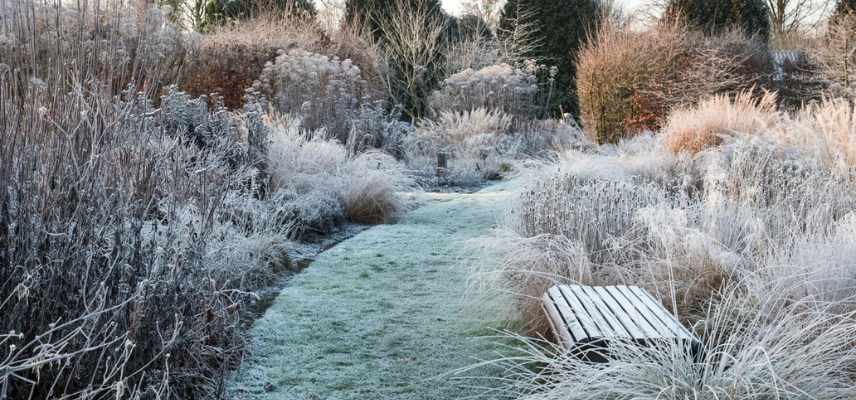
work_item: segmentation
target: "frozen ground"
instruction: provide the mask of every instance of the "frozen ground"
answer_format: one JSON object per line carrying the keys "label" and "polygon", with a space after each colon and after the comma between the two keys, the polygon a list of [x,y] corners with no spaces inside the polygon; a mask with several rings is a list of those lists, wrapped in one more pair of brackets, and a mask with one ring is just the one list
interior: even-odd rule
{"label": "frozen ground", "polygon": [[369,229],[321,254],[311,266],[292,280],[253,328],[253,352],[230,382],[228,398],[289,400],[414,399],[436,400],[465,398],[478,392],[470,387],[486,383],[470,376],[487,377],[498,372],[486,367],[451,377],[447,373],[476,364],[481,360],[498,358],[500,344],[489,337],[507,326],[507,321],[499,320],[502,299],[497,298],[494,305],[480,302],[476,308],[467,302],[467,269],[474,263],[496,263],[496,258],[482,252],[474,252],[466,241],[486,234],[494,226],[502,205],[510,199],[514,186],[512,181],[471,194],[425,194],[428,204],[406,215],[399,223]]}

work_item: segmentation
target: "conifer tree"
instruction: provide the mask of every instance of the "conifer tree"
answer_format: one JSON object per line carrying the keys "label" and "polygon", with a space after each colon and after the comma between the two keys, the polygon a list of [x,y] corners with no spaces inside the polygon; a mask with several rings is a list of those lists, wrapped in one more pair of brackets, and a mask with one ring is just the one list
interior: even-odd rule
{"label": "conifer tree", "polygon": [[[594,33],[604,14],[600,0],[508,0],[504,7],[499,27],[499,36],[506,42],[510,41],[525,42],[511,44],[521,50],[515,57],[536,59],[540,63],[557,67],[557,72],[553,78],[554,92],[554,111],[562,110],[575,116],[579,113],[574,80],[575,72],[576,54],[589,35]],[[540,77],[545,80],[551,77]]]}
{"label": "conifer tree", "polygon": [[736,27],[742,29],[746,35],[757,35],[765,41],[769,39],[771,28],[770,12],[765,0],[668,0],[666,15],[673,18],[681,16],[686,19],[690,24],[699,28],[709,34],[718,34]]}

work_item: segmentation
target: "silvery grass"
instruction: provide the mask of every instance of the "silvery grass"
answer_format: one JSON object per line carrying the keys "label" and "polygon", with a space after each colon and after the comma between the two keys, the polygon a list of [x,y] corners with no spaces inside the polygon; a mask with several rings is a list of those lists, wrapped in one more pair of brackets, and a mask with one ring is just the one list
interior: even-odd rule
{"label": "silvery grass", "polygon": [[610,361],[601,364],[585,362],[546,343],[518,337],[522,355],[511,356],[497,362],[506,368],[507,378],[488,391],[498,397],[529,399],[827,399],[849,399],[856,395],[853,379],[856,351],[852,345],[856,337],[856,322],[851,314],[835,313],[836,304],[823,302],[810,298],[787,298],[776,293],[788,293],[787,287],[766,280],[764,293],[747,293],[741,288],[752,284],[733,285],[724,290],[721,298],[709,308],[699,325],[702,335],[703,352],[696,356],[683,344],[664,342],[644,346],[618,341],[610,343]]}
{"label": "silvery grass", "polygon": [[[570,153],[565,161],[529,186],[512,206],[503,226],[521,239],[513,242],[524,245],[518,250],[525,253],[535,238],[559,235],[570,241],[569,249],[583,249],[596,275],[608,281],[645,282],[656,276],[669,280],[674,271],[689,268],[687,279],[704,271],[722,269],[729,275],[744,269],[750,272],[763,267],[772,259],[786,257],[796,243],[808,237],[828,237],[845,216],[856,209],[851,182],[799,150],[760,139],[736,141],[725,147],[696,158],[676,157],[656,147],[634,145],[600,154]],[[543,257],[554,253],[561,257],[563,252],[541,252]],[[508,259],[526,259],[517,256],[511,251]]]}
{"label": "silvery grass", "polygon": [[[584,146],[585,140],[578,126],[572,120],[532,120],[515,122],[513,117],[499,109],[476,108],[468,112],[442,111],[433,117],[420,121],[413,132],[402,140],[403,157],[406,163],[426,185],[439,182],[452,185],[473,186],[508,174],[511,167],[519,161],[529,159],[552,159],[558,153],[570,148]],[[448,166],[445,176],[439,180],[435,179],[438,152],[448,156]]]}
{"label": "silvery grass", "polygon": [[269,132],[269,155],[272,186],[278,211],[294,222],[292,233],[297,236],[327,233],[346,220],[362,223],[383,223],[393,219],[406,207],[398,193],[412,190],[416,186],[393,157],[379,151],[354,152],[323,130],[303,130],[301,120],[288,116],[283,116],[274,123]]}

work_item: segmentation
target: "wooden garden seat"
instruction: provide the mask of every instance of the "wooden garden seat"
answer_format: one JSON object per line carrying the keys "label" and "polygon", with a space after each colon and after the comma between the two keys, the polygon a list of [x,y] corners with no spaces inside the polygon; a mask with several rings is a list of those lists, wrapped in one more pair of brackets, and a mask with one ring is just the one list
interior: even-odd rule
{"label": "wooden garden seat", "polygon": [[700,347],[700,341],[689,331],[669,312],[646,291],[638,287],[628,286],[614,286],[598,287],[575,285],[558,285],[549,289],[543,297],[543,306],[556,338],[565,350],[577,353],[592,361],[604,361],[608,354],[609,342],[614,340],[631,341],[643,346],[658,342],[669,341],[684,344],[696,355]]}

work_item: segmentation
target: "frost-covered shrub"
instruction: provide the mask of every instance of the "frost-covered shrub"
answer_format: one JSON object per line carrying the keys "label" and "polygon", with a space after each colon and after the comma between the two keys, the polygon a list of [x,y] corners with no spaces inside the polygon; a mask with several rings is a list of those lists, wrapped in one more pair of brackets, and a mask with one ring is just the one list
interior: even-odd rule
{"label": "frost-covered shrub", "polygon": [[[798,237],[793,243],[790,251],[782,252],[771,260],[770,274],[779,277],[787,282],[786,286],[791,292],[787,294],[794,298],[809,298],[824,302],[832,302],[837,303],[838,312],[848,312],[856,308],[856,301],[853,297],[853,289],[856,285],[856,216],[851,203],[850,212],[843,217],[835,219],[821,232]],[[803,284],[810,281],[809,285]]]}
{"label": "frost-covered shrub", "polygon": [[[845,283],[821,282],[837,275],[840,282],[850,282],[850,276],[856,276],[856,264],[843,262],[801,264],[814,257],[819,260],[830,258],[823,253],[839,245],[843,255],[850,246],[846,240],[847,221],[856,208],[852,174],[828,163],[813,148],[790,145],[778,136],[760,131],[756,136],[737,134],[719,147],[702,152],[699,156],[673,155],[662,137],[637,138],[612,146],[602,146],[596,154],[568,152],[559,167],[529,185],[511,206],[503,228],[512,234],[492,239],[505,254],[504,263],[495,272],[506,277],[499,285],[520,295],[523,318],[537,328],[543,326],[543,314],[526,305],[551,283],[568,281],[601,284],[632,284],[642,286],[654,294],[689,327],[702,319],[725,288],[742,281],[742,290],[757,291],[754,281],[792,282],[795,286],[789,290],[795,302],[808,296],[838,302],[836,308],[846,311],[854,308],[842,294]],[[799,287],[799,277],[812,278]]]}
{"label": "frost-covered shrub", "polygon": [[243,21],[239,24],[230,24],[219,27],[213,32],[201,36],[197,49],[184,68],[181,89],[195,96],[208,95],[215,93],[223,97],[225,105],[231,109],[240,109],[245,91],[258,79],[267,63],[274,61],[281,49],[300,48],[309,51],[321,51],[326,39],[320,27],[306,19],[286,13],[277,16],[267,15]]}
{"label": "frost-covered shrub", "polygon": [[466,69],[450,76],[441,83],[440,88],[432,93],[429,99],[429,104],[434,115],[441,115],[447,112],[470,112],[481,108],[489,110],[499,110],[512,116],[529,117],[539,110],[536,101],[536,95],[538,91],[538,86],[533,63],[524,68],[515,68],[507,64],[498,64],[476,70]]}
{"label": "frost-covered shrub", "polygon": [[[0,124],[0,299],[0,397],[84,399],[103,398],[216,398],[222,394],[226,372],[240,363],[256,290],[273,283],[283,271],[292,267],[287,254],[301,217],[329,208],[348,209],[343,189],[360,188],[359,184],[327,185],[330,181],[306,179],[273,194],[270,139],[277,130],[267,124],[267,108],[257,93],[248,93],[243,109],[229,112],[218,98],[197,98],[169,87],[160,98],[149,97],[171,80],[172,54],[188,37],[174,30],[156,11],[145,21],[136,21],[124,7],[81,12],[58,5],[50,9],[14,1],[27,7],[4,10],[4,32],[15,33],[3,39],[0,78],[0,120],[24,122]],[[348,182],[348,170],[361,177],[382,169],[368,162],[358,169],[339,143],[313,143],[297,161],[305,174],[336,175],[335,182]],[[394,194],[382,193],[387,204]]]}
{"label": "frost-covered shrub", "polygon": [[483,33],[473,32],[464,33],[463,38],[448,45],[446,52],[444,69],[450,74],[456,74],[469,69],[474,70],[480,70],[484,68],[501,64],[498,44],[494,38],[488,37]]}
{"label": "frost-covered shrub", "polygon": [[736,92],[762,83],[772,70],[772,63],[765,47],[734,32],[714,37],[706,37],[679,24],[661,24],[654,28],[643,32],[637,32],[627,27],[617,27],[607,24],[600,28],[596,41],[589,43],[580,51],[577,72],[577,89],[580,102],[582,124],[587,134],[594,140],[601,143],[616,143],[621,138],[642,132],[659,130],[672,108],[677,105],[692,104],[713,94]]}
{"label": "frost-covered shrub", "polygon": [[411,188],[410,178],[405,175],[397,161],[387,154],[375,151],[363,153],[351,160],[349,168],[352,172],[347,178],[346,186],[343,194],[345,213],[350,221],[365,224],[378,224],[388,222],[402,211],[405,205],[398,192]]}
{"label": "frost-covered shrub", "polygon": [[501,153],[513,154],[514,137],[509,134],[512,122],[512,117],[500,111],[488,111],[484,109],[477,109],[470,112],[442,112],[435,121],[425,120],[405,142],[405,153],[408,164],[427,176],[433,175],[436,167],[437,153],[447,154],[449,163],[446,178],[461,184],[472,184],[480,182],[484,177],[498,172]]}
{"label": "frost-covered shrub", "polygon": [[544,234],[561,235],[576,243],[580,243],[583,250],[595,263],[602,263],[620,255],[610,254],[610,240],[623,235],[632,227],[638,210],[666,202],[666,193],[661,189],[649,183],[637,182],[630,180],[614,180],[599,178],[589,178],[560,173],[536,182],[514,203],[515,212],[508,222],[511,228],[522,237],[533,237]]}
{"label": "frost-covered shrub", "polygon": [[359,113],[362,105],[367,103],[365,96],[369,95],[368,86],[357,67],[349,60],[341,60],[336,57],[330,57],[300,49],[294,49],[281,52],[275,61],[266,65],[260,77],[260,89],[267,94],[278,111],[300,117],[305,128],[312,130],[324,128],[334,137],[343,142],[347,140],[351,127],[351,119]]}
{"label": "frost-covered shrub", "polygon": [[[176,392],[202,397],[217,396],[223,370],[239,362],[244,343],[241,311],[253,302],[251,291],[272,281],[276,264],[288,263],[269,250],[286,245],[287,226],[276,223],[267,209],[243,206],[257,203],[244,184],[255,172],[254,160],[236,134],[241,117],[211,111],[180,93],[170,92],[159,109],[131,89],[118,98],[78,89],[66,93],[49,82],[20,94],[31,101],[4,98],[0,110],[2,120],[30,120],[33,124],[0,127],[2,163],[0,176],[0,270],[2,305],[1,330],[16,333],[4,337],[0,373],[6,395],[15,398],[169,397]],[[205,125],[205,136],[189,135],[193,128]],[[11,81],[2,79],[3,91],[8,94]],[[194,144],[196,137],[204,137],[204,146]],[[71,370],[57,365],[76,365]]]}
{"label": "frost-covered shrub", "polygon": [[414,133],[406,137],[403,144],[405,160],[410,167],[417,171],[426,184],[436,172],[438,154],[444,154],[449,159],[442,181],[447,184],[458,185],[470,185],[477,184],[486,179],[497,179],[510,170],[512,164],[521,159],[550,157],[556,152],[575,147],[584,147],[587,142],[573,120],[551,120],[516,123],[513,117],[499,110],[488,110],[479,108],[468,112],[443,111],[433,119],[423,120],[416,128]]}
{"label": "frost-covered shrub", "polygon": [[[549,285],[559,282],[605,285],[625,284],[642,286],[702,339],[706,351],[694,360],[671,347],[610,344],[614,357],[606,364],[588,364],[559,352],[528,347],[532,360],[548,368],[503,377],[523,399],[552,399],[627,396],[659,398],[790,397],[797,393],[815,398],[840,399],[853,397],[854,326],[856,263],[852,262],[856,205],[856,181],[849,155],[852,107],[845,101],[830,101],[807,107],[793,117],[777,111],[772,95],[758,99],[743,95],[704,101],[697,113],[676,114],[666,131],[658,135],[643,135],[608,145],[566,153],[558,167],[543,170],[510,206],[500,234],[486,240],[504,259],[494,270],[479,270],[475,282],[496,285],[514,295],[516,316],[538,333],[547,334],[538,300]],[[700,138],[715,138],[692,154],[672,151],[674,143],[687,150]]]}
{"label": "frost-covered shrub", "polygon": [[444,112],[435,120],[426,120],[417,130],[417,136],[429,142],[431,146],[439,151],[444,151],[462,155],[466,150],[467,144],[475,138],[487,135],[498,137],[508,133],[511,129],[512,117],[498,110],[489,111],[483,108],[479,108],[471,111],[457,112]]}
{"label": "frost-covered shrub", "polygon": [[705,201],[711,206],[732,203],[751,208],[757,212],[756,218],[763,222],[765,237],[778,246],[784,246],[795,237],[829,234],[835,223],[856,208],[856,198],[850,176],[842,176],[802,149],[779,144],[769,139],[758,138],[738,141],[724,149],[721,153],[711,155],[705,172]]}
{"label": "frost-covered shrub", "polygon": [[377,102],[372,105],[364,105],[351,121],[352,129],[346,144],[349,151],[354,154],[362,153],[374,149],[379,149],[399,159],[404,157],[405,145],[407,138],[414,134],[414,126],[401,120],[401,113],[396,110],[392,112],[386,111],[382,102]]}

